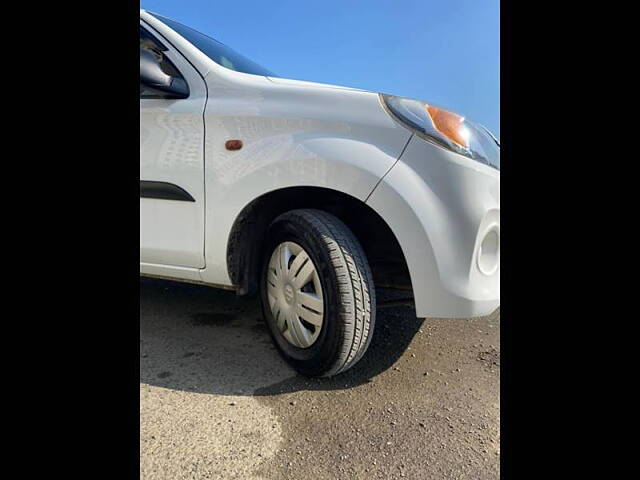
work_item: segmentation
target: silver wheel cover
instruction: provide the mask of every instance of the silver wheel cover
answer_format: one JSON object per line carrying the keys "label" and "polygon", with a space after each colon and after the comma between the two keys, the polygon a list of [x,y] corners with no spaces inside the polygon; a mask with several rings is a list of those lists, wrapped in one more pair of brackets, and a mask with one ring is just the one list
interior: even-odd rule
{"label": "silver wheel cover", "polygon": [[324,311],[323,293],[318,273],[313,262],[305,250],[299,245],[293,242],[284,242],[274,249],[269,262],[267,276],[267,293],[270,310],[277,328],[290,343],[299,348],[308,348],[317,340],[323,323]]}

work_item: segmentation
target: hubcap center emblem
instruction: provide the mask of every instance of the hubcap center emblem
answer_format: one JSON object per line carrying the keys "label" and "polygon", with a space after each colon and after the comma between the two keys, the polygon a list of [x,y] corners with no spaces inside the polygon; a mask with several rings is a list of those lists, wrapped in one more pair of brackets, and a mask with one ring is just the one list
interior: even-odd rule
{"label": "hubcap center emblem", "polygon": [[284,288],[284,296],[287,303],[289,304],[293,303],[294,297],[294,291],[291,285],[287,284]]}

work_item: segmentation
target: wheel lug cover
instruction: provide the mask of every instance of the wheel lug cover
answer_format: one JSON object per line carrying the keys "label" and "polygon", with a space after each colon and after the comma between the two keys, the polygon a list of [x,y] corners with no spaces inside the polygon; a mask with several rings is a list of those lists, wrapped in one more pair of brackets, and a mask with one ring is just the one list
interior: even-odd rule
{"label": "wheel lug cover", "polygon": [[324,316],[324,304],[322,288],[318,272],[312,260],[306,251],[299,244],[292,242],[283,242],[275,248],[270,258],[266,277],[268,301],[272,316],[279,331],[288,342],[299,348],[308,348],[317,340],[323,324]]}

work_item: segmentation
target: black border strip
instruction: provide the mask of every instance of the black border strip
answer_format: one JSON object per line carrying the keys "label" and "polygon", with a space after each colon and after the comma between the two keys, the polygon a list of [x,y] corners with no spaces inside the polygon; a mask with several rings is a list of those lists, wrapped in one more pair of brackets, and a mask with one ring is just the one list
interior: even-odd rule
{"label": "black border strip", "polygon": [[181,201],[191,202],[195,202],[195,199],[185,190],[177,185],[165,182],[151,181],[146,181],[140,180],[140,198],[146,198]]}

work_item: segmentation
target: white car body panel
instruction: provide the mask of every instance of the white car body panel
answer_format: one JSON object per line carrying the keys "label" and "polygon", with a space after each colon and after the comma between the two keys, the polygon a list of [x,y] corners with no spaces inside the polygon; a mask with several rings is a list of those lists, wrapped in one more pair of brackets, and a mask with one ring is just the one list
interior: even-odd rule
{"label": "white car body panel", "polygon": [[[500,174],[497,170],[429,143],[417,137],[390,117],[381,104],[379,94],[350,88],[245,74],[220,66],[159,20],[141,10],[141,19],[183,55],[204,80],[208,94],[204,111],[204,153],[195,146],[197,135],[192,131],[193,154],[185,182],[202,198],[203,266],[168,261],[161,255],[148,255],[140,269],[144,273],[232,287],[227,264],[228,241],[233,225],[243,208],[260,196],[284,188],[305,186],[322,187],[342,192],[365,202],[382,217],[395,235],[407,262],[414,292],[417,317],[454,317],[489,314],[499,305],[499,269],[488,276],[477,269],[477,256],[484,233],[493,228],[499,232],[500,212]],[[184,236],[191,231],[199,238],[199,224],[195,218],[167,207],[169,225],[192,221],[191,225],[182,224]],[[230,151],[225,148],[225,141],[239,138],[244,144],[242,150]],[[143,239],[158,234],[158,230],[145,230],[141,219],[141,258]],[[157,169],[159,175],[174,175],[167,170]],[[202,158],[202,173],[196,163],[196,157]]]}
{"label": "white car body panel", "polygon": [[366,90],[358,89],[352,87],[340,86],[315,82],[305,81],[300,80],[288,79],[276,77],[266,77],[270,80],[275,83],[283,85],[305,87],[324,88],[344,90],[352,91],[356,91],[367,92]]}
{"label": "white car body panel", "polygon": [[[157,99],[140,99],[140,181],[167,182],[181,187],[194,198],[195,202],[169,201],[150,198],[140,198],[140,262],[151,264],[165,264],[185,267],[204,268],[204,212],[205,206],[204,171],[204,126],[203,115],[207,98],[207,90],[203,78],[184,57],[168,43],[165,54],[184,76],[189,85],[190,95],[188,99],[173,100]],[[146,26],[151,33],[155,32]]]}
{"label": "white car body panel", "polygon": [[[278,189],[297,186],[325,187],[345,193],[364,201],[378,182],[396,161],[411,134],[392,120],[382,109],[377,95],[369,92],[342,92],[323,88],[282,86],[271,82],[262,77],[248,78],[230,84],[210,74],[207,78],[210,94],[205,117],[207,134],[206,147],[206,178],[207,198],[212,208],[207,208],[207,230],[206,269],[202,276],[206,281],[225,284],[230,282],[226,261],[227,244],[232,226],[241,210],[259,196]],[[241,139],[245,145],[240,151],[227,151],[224,146],[227,139]]]}
{"label": "white car body panel", "polygon": [[418,316],[441,317],[467,317],[490,313],[499,306],[500,290],[500,267],[489,277],[480,272],[477,263],[480,242],[489,230],[500,226],[500,175],[497,170],[443,149],[414,136],[399,161],[384,178],[367,202],[387,223],[396,236],[404,253],[410,273]]}
{"label": "white car body panel", "polygon": [[140,273],[145,275],[173,279],[189,280],[190,281],[202,282],[201,273],[200,275],[201,270],[197,268],[179,267],[170,265],[166,265],[141,262],[140,265]]}

